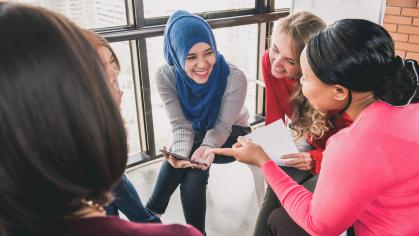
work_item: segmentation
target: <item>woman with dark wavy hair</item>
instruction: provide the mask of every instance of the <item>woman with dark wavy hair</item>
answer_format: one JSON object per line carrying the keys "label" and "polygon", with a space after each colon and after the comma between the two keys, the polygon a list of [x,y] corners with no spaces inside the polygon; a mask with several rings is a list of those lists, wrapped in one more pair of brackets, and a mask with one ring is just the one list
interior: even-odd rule
{"label": "woman with dark wavy hair", "polygon": [[314,194],[293,182],[266,154],[261,147],[243,138],[231,149],[214,149],[213,153],[231,155],[243,162],[259,166],[289,215],[310,235],[338,235],[353,224],[356,236],[371,235],[416,235],[419,230],[417,222],[419,215],[419,141],[419,74],[419,67],[417,61],[403,59],[395,55],[394,44],[388,32],[381,26],[366,20],[356,19],[344,19],[336,22],[322,31],[309,42],[300,58],[303,76],[301,80],[302,92],[314,108],[325,113],[346,112],[354,121],[350,127],[343,129],[329,139],[324,155],[324,160]]}
{"label": "woman with dark wavy hair", "polygon": [[94,49],[83,36],[79,28],[72,23],[68,19],[44,9],[3,2],[0,6],[0,120],[1,127],[0,132],[0,174],[2,183],[0,187],[0,235],[194,235],[202,235],[190,226],[131,223],[115,217],[106,217],[103,207],[112,200],[111,190],[120,181],[126,166],[127,156],[127,147],[125,131],[118,108],[113,100],[101,63]]}

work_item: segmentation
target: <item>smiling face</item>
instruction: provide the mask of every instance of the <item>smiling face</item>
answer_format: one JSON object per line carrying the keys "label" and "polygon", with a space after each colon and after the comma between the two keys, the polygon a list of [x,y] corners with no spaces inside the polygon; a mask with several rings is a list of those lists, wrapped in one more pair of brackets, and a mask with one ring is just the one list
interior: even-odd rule
{"label": "smiling face", "polygon": [[185,62],[184,69],[187,75],[198,84],[203,84],[207,82],[210,75],[212,71],[213,67],[216,62],[215,54],[213,50],[209,44],[201,42],[194,45],[190,50],[186,57]]}
{"label": "smiling face", "polygon": [[282,32],[278,32],[276,36],[273,39],[272,44],[269,50],[269,54],[271,65],[271,73],[274,77],[279,79],[284,78],[297,78],[300,74],[300,66],[298,62],[293,55],[292,50],[291,43],[287,34]]}

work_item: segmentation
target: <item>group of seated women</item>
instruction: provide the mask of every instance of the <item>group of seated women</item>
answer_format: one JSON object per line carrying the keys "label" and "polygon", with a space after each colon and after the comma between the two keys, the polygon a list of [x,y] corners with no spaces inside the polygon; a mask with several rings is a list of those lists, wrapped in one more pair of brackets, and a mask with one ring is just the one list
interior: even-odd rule
{"label": "group of seated women", "polygon": [[[0,3],[0,157],[0,235],[191,235],[205,235],[206,195],[210,167],[214,163],[226,164],[236,160],[260,167],[269,185],[257,219],[254,235],[339,235],[345,231],[357,235],[416,235],[419,231],[415,220],[419,217],[419,92],[419,63],[395,55],[394,44],[388,32],[380,25],[362,19],[344,19],[327,26],[319,17],[307,12],[296,13],[279,20],[274,27],[271,44],[261,61],[266,88],[266,124],[290,117],[288,124],[301,151],[282,156],[286,166],[278,166],[260,146],[243,137],[251,131],[248,123],[249,113],[244,104],[248,81],[242,70],[234,65],[217,50],[216,40],[208,23],[200,17],[185,11],[175,11],[168,20],[164,33],[164,55],[166,63],[157,70],[156,84],[169,118],[173,137],[167,151],[188,158],[184,161],[165,153],[153,192],[144,207],[136,190],[124,174],[128,157],[126,135],[119,107],[123,93],[118,84],[119,62],[108,42],[93,32],[81,28],[61,15],[42,8],[4,2]],[[186,225],[161,223],[160,216],[165,213],[171,196],[179,185]],[[117,217],[118,211],[123,212],[131,222]]]}

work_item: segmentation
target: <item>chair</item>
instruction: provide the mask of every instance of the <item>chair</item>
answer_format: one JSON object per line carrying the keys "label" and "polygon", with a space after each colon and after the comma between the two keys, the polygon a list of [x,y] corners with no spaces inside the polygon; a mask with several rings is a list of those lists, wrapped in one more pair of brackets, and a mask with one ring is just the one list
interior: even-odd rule
{"label": "chair", "polygon": [[[252,171],[255,187],[255,191],[258,204],[259,208],[263,200],[266,189],[266,183],[264,179],[263,175],[261,171],[258,167],[251,165],[248,164],[249,169]],[[254,83],[259,86],[261,86],[265,89],[265,85],[264,81],[260,80],[248,79],[248,82]]]}
{"label": "chair", "polygon": [[252,171],[255,187],[255,191],[257,200],[258,202],[258,206],[260,207],[263,200],[266,189],[266,183],[263,175],[261,171],[258,167],[248,164],[249,169]]}

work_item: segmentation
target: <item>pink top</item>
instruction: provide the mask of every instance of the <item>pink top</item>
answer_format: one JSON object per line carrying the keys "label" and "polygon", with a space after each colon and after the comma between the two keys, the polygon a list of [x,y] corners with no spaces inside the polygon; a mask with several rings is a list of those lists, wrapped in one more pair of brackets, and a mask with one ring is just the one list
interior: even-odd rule
{"label": "pink top", "polygon": [[290,216],[303,228],[312,235],[338,235],[354,224],[356,236],[371,235],[419,235],[419,103],[400,108],[393,107],[383,102],[375,102],[368,107],[358,116],[350,127],[343,129],[329,139],[325,150],[319,179],[314,193],[309,192],[292,180],[271,161],[264,164],[262,170],[266,178]]}

